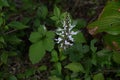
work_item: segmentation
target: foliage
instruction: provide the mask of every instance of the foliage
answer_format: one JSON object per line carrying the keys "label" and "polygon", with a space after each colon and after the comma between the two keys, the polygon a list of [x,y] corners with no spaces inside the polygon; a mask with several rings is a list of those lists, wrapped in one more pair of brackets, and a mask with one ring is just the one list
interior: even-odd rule
{"label": "foliage", "polygon": [[[77,19],[72,17],[77,13],[73,15],[65,10],[61,4],[63,0],[57,0],[53,1],[49,0],[48,1],[40,0],[0,0],[0,80],[41,80],[41,76],[45,78],[44,80],[113,80],[119,78],[120,74],[120,68],[119,70],[120,62],[120,56],[119,52],[120,48],[120,8],[120,0],[114,0],[108,1],[102,12],[97,20],[87,25],[87,21],[81,18]],[[96,4],[100,4],[93,0],[92,0],[90,1]],[[86,25],[89,32],[92,36],[88,34],[86,29]],[[88,13],[87,14],[91,15],[95,12],[91,10],[92,14]]]}

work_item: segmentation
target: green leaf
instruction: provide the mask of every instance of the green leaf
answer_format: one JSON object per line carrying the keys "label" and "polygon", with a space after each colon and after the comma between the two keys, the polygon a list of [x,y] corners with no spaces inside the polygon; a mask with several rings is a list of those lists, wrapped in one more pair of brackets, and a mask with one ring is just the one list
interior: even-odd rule
{"label": "green leaf", "polygon": [[58,54],[54,49],[51,54],[51,58],[52,56],[51,61],[54,62],[58,62],[59,58],[58,59]]}
{"label": "green leaf", "polygon": [[42,71],[46,71],[47,70],[47,66],[43,65],[41,66],[36,70]]}
{"label": "green leaf", "polygon": [[113,54],[113,58],[114,62],[117,62],[115,63],[120,64],[120,53],[118,52],[114,52]]}
{"label": "green leaf", "polygon": [[44,25],[40,25],[39,29],[38,27],[38,32],[43,36],[45,36],[47,31],[45,26]]}
{"label": "green leaf", "polygon": [[59,78],[60,77],[54,76],[49,77],[50,80],[63,80]]}
{"label": "green leaf", "polygon": [[0,7],[9,7],[9,5],[7,0],[0,0]]}
{"label": "green leaf", "polygon": [[1,61],[5,64],[7,64],[8,56],[8,54],[6,53],[2,53],[1,57]]}
{"label": "green leaf", "polygon": [[58,17],[60,17],[60,9],[59,8],[55,6],[54,9],[54,15]]}
{"label": "green leaf", "polygon": [[8,26],[10,26],[12,28],[19,30],[27,28],[29,26],[26,26],[20,22],[16,21],[13,21],[9,23]]}
{"label": "green leaf", "polygon": [[97,51],[97,47],[94,46],[94,44],[98,41],[95,39],[94,38],[91,42],[90,47],[93,53],[95,53]]}
{"label": "green leaf", "polygon": [[37,15],[38,17],[44,19],[47,17],[48,11],[47,7],[43,5],[39,7],[38,6]]}
{"label": "green leaf", "polygon": [[45,50],[50,51],[54,48],[54,43],[53,39],[45,38],[42,42],[45,49]]}
{"label": "green leaf", "polygon": [[32,32],[30,35],[29,40],[33,43],[35,43],[41,40],[42,36],[39,32]]}
{"label": "green leaf", "polygon": [[52,31],[47,31],[46,36],[48,37],[46,38],[54,39],[55,35],[56,34]]}
{"label": "green leaf", "polygon": [[5,43],[4,39],[1,35],[0,37],[0,41],[1,43]]}
{"label": "green leaf", "polygon": [[79,32],[78,34],[73,36],[73,38],[74,38],[76,43],[85,43],[86,42],[85,38],[82,33],[83,32]]}
{"label": "green leaf", "polygon": [[99,74],[94,75],[93,80],[105,80],[104,77],[105,76],[101,73],[97,73]]}
{"label": "green leaf", "polygon": [[41,41],[36,43],[35,43],[30,46],[29,51],[29,56],[30,60],[33,64],[37,63],[43,58],[45,54],[45,50]]}
{"label": "green leaf", "polygon": [[17,78],[13,75],[12,75],[7,79],[10,80],[17,80]]}
{"label": "green leaf", "polygon": [[116,35],[120,34],[120,13],[119,8],[120,10],[119,5],[120,7],[120,2],[118,1],[108,1],[108,2],[104,9],[103,10],[103,11],[100,16],[98,20],[88,25],[89,33],[92,35],[94,35],[101,32],[107,32],[109,34]]}
{"label": "green leaf", "polygon": [[60,62],[56,62],[58,63],[55,63],[55,67],[59,75],[63,74],[61,73],[62,69],[62,66]]}
{"label": "green leaf", "polygon": [[103,39],[105,44],[108,46],[110,47],[108,48],[116,49],[114,50],[120,49],[120,35],[111,35],[108,34],[104,35]]}
{"label": "green leaf", "polygon": [[79,72],[83,72],[84,73],[85,72],[83,66],[82,67],[81,63],[72,62],[74,63],[70,63],[64,67],[76,73]]}

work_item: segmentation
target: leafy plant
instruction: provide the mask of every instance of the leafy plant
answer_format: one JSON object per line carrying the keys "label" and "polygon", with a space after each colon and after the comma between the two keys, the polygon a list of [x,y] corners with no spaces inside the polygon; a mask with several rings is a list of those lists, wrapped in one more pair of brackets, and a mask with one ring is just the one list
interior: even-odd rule
{"label": "leafy plant", "polygon": [[38,29],[38,31],[34,32],[31,33],[29,40],[33,43],[30,47],[29,52],[29,57],[31,61],[33,64],[37,63],[44,57],[45,53],[45,51],[52,51],[52,50],[54,47],[54,39],[53,41],[54,37],[54,32],[50,31],[47,31],[45,27],[44,26],[40,26]]}

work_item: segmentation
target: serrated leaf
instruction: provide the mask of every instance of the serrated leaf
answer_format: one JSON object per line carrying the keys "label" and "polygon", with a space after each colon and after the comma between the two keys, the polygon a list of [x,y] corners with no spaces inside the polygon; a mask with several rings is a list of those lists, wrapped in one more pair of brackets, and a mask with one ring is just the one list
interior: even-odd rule
{"label": "serrated leaf", "polygon": [[64,67],[76,73],[79,72],[83,72],[84,73],[85,72],[83,66],[82,67],[81,63],[72,62],[74,63],[70,63]]}
{"label": "serrated leaf", "polygon": [[36,43],[36,42],[40,41],[40,40],[42,36],[39,32],[32,32],[30,35],[29,39],[32,43]]}
{"label": "serrated leaf", "polygon": [[29,51],[29,56],[30,60],[33,64],[37,63],[43,58],[45,54],[45,50],[41,41],[36,43],[35,43],[30,46]]}
{"label": "serrated leaf", "polygon": [[11,22],[7,25],[11,27],[11,28],[19,30],[27,28],[28,26],[25,25],[20,22],[16,21],[13,21]]}
{"label": "serrated leaf", "polygon": [[93,80],[105,80],[104,77],[105,76],[101,73],[97,73],[99,74],[94,75]]}
{"label": "serrated leaf", "polygon": [[118,52],[114,52],[113,54],[113,58],[114,62],[117,62],[115,63],[120,64],[120,53]]}

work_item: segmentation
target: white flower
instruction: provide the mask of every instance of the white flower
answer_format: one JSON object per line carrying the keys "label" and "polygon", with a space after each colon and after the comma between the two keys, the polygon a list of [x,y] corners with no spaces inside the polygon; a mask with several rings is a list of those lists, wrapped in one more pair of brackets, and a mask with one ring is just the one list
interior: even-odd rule
{"label": "white flower", "polygon": [[62,28],[58,28],[56,31],[56,34],[59,36],[56,40],[59,45],[60,43],[60,47],[64,49],[68,48],[68,47],[73,45],[74,40],[73,35],[75,35],[79,32],[78,31],[74,32],[76,31],[73,31],[73,28],[77,25],[73,25],[72,26],[71,21],[69,14],[68,14],[64,20],[62,22]]}

